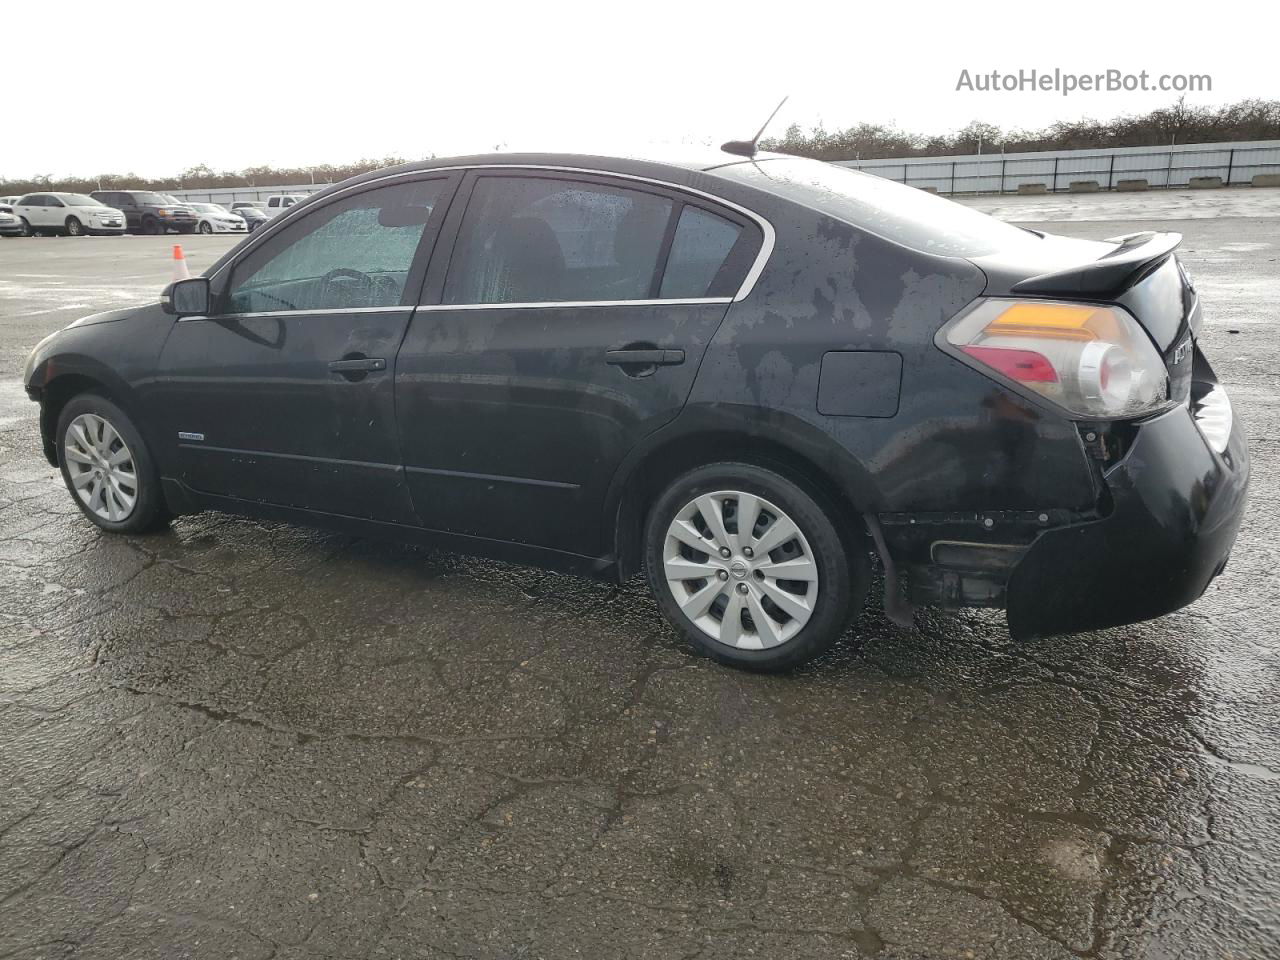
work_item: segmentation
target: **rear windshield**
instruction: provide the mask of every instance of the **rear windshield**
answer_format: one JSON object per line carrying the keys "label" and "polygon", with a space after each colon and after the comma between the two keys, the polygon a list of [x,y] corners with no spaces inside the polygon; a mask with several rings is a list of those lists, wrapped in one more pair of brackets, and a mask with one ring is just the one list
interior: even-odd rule
{"label": "rear windshield", "polygon": [[823,162],[798,158],[766,159],[720,167],[713,172],[801,204],[911,248],[943,256],[975,257],[1035,241],[1037,236],[955,202],[874,175]]}

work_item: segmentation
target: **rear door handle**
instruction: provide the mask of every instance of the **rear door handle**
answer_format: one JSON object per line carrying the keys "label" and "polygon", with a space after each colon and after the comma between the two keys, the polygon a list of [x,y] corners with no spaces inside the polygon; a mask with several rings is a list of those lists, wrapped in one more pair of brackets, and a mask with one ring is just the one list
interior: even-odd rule
{"label": "rear door handle", "polygon": [[386,360],[381,358],[361,358],[359,359],[345,359],[329,362],[328,369],[333,372],[341,373],[358,372],[381,371],[386,369]]}
{"label": "rear door handle", "polygon": [[685,359],[685,352],[680,349],[616,349],[607,351],[605,355],[606,362],[613,365],[675,365],[682,364]]}

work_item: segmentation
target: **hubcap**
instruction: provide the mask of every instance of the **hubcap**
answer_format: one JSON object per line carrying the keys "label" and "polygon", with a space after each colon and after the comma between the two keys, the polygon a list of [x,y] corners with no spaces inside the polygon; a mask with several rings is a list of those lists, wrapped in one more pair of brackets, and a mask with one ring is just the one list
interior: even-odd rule
{"label": "hubcap", "polygon": [[68,427],[64,440],[64,455],[73,490],[90,511],[104,520],[119,522],[126,520],[133,512],[139,489],[135,462],[131,452],[121,436],[111,424],[99,415],[86,413],[75,418]]}
{"label": "hubcap", "polygon": [[816,560],[802,531],[781,509],[764,499],[741,491],[720,491],[699,496],[677,512],[666,533],[663,557],[665,579],[679,607],[701,632],[721,643],[741,649],[768,649],[788,642],[809,622],[815,606],[819,583]]}

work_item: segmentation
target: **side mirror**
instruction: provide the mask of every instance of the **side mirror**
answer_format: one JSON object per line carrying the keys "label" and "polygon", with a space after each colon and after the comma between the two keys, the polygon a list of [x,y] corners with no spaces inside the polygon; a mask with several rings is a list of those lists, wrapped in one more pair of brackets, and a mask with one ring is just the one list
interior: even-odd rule
{"label": "side mirror", "polygon": [[210,309],[210,283],[206,277],[197,277],[173,282],[166,287],[161,297],[161,306],[166,313],[180,317],[207,315]]}

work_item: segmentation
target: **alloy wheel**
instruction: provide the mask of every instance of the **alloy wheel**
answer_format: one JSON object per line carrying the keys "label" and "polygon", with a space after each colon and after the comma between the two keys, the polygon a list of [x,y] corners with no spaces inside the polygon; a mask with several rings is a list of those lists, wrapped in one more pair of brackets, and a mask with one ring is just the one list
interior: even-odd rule
{"label": "alloy wheel", "polygon": [[700,631],[721,643],[744,650],[764,650],[787,643],[808,623],[814,612],[819,586],[819,573],[815,557],[802,530],[783,510],[762,497],[741,491],[725,490],[700,495],[678,511],[668,527],[663,548],[664,577],[679,608]]}
{"label": "alloy wheel", "polygon": [[68,235],[74,237],[81,236],[83,232],[82,225],[79,220],[73,217],[68,219],[66,226]]}
{"label": "alloy wheel", "polygon": [[97,414],[87,413],[79,415],[69,424],[64,437],[64,456],[74,492],[91,513],[110,522],[122,522],[132,514],[137,501],[139,486],[136,464],[132,453],[120,434],[107,420]]}

